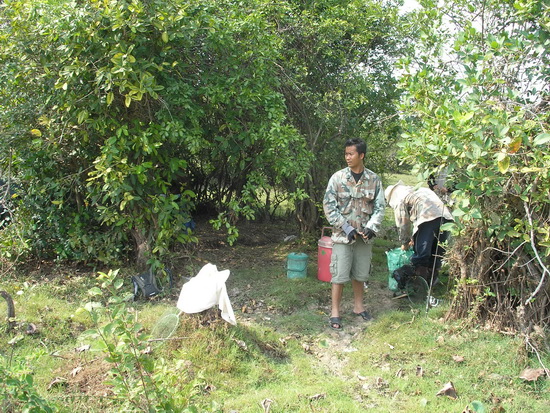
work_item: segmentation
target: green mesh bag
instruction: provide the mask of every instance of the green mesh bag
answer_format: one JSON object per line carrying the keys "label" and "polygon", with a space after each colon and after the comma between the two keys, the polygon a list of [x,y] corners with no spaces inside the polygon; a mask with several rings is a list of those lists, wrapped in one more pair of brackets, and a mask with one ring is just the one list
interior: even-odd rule
{"label": "green mesh bag", "polygon": [[412,248],[406,251],[399,248],[395,248],[386,252],[387,258],[387,264],[389,272],[388,283],[388,287],[391,291],[395,292],[399,292],[398,283],[396,279],[392,277],[393,272],[404,265],[410,265],[410,259],[413,254]]}

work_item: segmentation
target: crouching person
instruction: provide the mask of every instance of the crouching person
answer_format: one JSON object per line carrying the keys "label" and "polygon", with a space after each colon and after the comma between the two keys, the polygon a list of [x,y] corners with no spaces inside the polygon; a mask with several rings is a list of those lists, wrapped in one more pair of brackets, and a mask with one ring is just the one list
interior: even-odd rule
{"label": "crouching person", "polygon": [[400,180],[397,184],[388,186],[385,191],[386,201],[394,211],[395,220],[403,250],[407,250],[413,244],[414,253],[411,257],[411,263],[415,268],[415,274],[423,277],[429,285],[436,285],[442,258],[445,252],[443,244],[448,239],[449,233],[440,229],[444,223],[453,221],[452,214],[435,192],[427,188],[419,188],[415,190],[413,187],[404,185]]}

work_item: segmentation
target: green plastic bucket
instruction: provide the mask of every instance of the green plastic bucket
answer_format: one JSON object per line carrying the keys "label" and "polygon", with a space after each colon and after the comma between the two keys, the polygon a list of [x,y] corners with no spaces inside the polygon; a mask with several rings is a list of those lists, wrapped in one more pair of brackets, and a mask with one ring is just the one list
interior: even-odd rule
{"label": "green plastic bucket", "polygon": [[301,278],[305,278],[307,274],[308,255],[304,253],[290,253],[287,257],[287,277],[292,279]]}

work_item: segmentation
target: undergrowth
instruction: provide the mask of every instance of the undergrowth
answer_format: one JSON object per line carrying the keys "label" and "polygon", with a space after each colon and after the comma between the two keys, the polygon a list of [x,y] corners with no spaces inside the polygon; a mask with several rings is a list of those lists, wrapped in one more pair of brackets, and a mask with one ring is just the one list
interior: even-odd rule
{"label": "undergrowth", "polygon": [[[90,412],[150,411],[251,412],[365,412],[485,411],[506,412],[544,411],[548,403],[548,381],[543,376],[533,382],[520,379],[519,375],[526,367],[537,368],[550,364],[548,353],[542,353],[540,362],[526,347],[521,336],[501,334],[443,320],[451,298],[443,288],[436,291],[445,303],[425,313],[424,309],[405,302],[395,303],[388,292],[384,250],[395,247],[391,232],[377,239],[373,262],[373,272],[366,295],[367,308],[375,314],[375,321],[364,324],[345,315],[343,332],[334,332],[327,327],[331,285],[317,280],[315,256],[317,244],[298,240],[282,249],[278,247],[270,249],[270,259],[252,261],[231,269],[227,287],[238,322],[235,327],[222,320],[215,308],[199,314],[181,314],[178,328],[168,340],[151,341],[150,333],[162,315],[175,309],[177,293],[149,301],[127,301],[125,297],[131,289],[129,277],[115,271],[103,273],[97,284],[94,273],[52,278],[38,282],[19,276],[5,281],[1,286],[15,298],[17,327],[11,332],[3,331],[0,341],[0,399],[4,400],[3,411],[69,411]],[[310,254],[307,278],[290,280],[286,277],[285,258],[291,250]],[[456,398],[436,394],[449,382],[455,387]],[[344,302],[351,303],[351,291],[344,289]]]}

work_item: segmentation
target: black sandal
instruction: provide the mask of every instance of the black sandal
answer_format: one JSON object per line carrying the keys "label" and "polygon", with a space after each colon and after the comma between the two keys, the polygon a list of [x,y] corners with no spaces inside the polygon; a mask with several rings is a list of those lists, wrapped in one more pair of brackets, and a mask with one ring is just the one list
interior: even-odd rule
{"label": "black sandal", "polygon": [[330,317],[329,319],[330,323],[330,327],[335,330],[342,330],[343,327],[342,326],[341,318],[339,317]]}
{"label": "black sandal", "polygon": [[356,316],[360,316],[364,319],[362,320],[368,321],[372,319],[372,317],[365,309],[363,312],[357,313],[353,312],[354,315]]}

